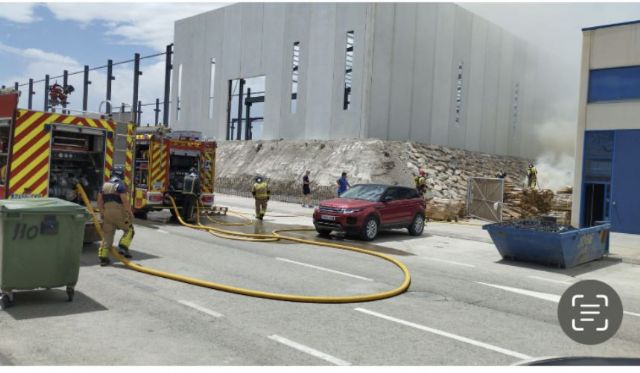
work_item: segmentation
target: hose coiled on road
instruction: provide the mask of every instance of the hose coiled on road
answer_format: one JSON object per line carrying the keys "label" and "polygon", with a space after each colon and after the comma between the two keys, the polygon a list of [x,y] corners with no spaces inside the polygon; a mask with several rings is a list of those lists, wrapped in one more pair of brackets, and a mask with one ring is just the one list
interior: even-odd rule
{"label": "hose coiled on road", "polygon": [[[110,248],[112,255],[127,267],[136,271],[185,283],[217,290],[249,296],[284,301],[314,303],[352,303],[374,301],[389,298],[404,293],[409,287],[411,280],[408,268],[401,262],[387,255],[349,245],[312,241],[299,238],[281,235],[280,232],[293,231],[306,231],[311,229],[291,229],[277,230],[270,234],[251,234],[205,226],[200,224],[195,225],[185,222],[180,215],[174,200],[169,196],[178,221],[184,226],[212,233],[219,237],[228,239],[248,241],[270,242],[283,240],[356,252],[378,257],[394,264],[403,272],[404,278],[400,286],[388,291],[370,294],[347,296],[312,296],[278,293],[268,292],[236,287],[157,270],[152,268],[144,267],[128,260],[119,254],[115,247]],[[103,239],[103,233],[92,205],[82,187],[78,184],[76,188],[92,217],[94,225],[99,235]]]}

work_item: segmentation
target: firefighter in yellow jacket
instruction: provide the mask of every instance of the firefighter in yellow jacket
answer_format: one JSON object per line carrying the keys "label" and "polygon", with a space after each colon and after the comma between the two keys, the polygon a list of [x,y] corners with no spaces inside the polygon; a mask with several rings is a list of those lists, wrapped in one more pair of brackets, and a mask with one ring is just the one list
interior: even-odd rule
{"label": "firefighter in yellow jacket", "polygon": [[110,248],[112,247],[116,230],[119,229],[125,232],[119,242],[119,253],[127,258],[132,258],[128,250],[134,235],[133,220],[133,215],[127,192],[127,188],[123,182],[123,170],[118,167],[114,167],[112,178],[104,184],[98,196],[98,206],[103,215],[103,230],[104,238],[98,253],[101,266],[105,266],[110,264],[109,255]]}
{"label": "firefighter in yellow jacket", "polygon": [[251,191],[255,199],[256,219],[263,220],[265,214],[267,209],[267,202],[270,197],[270,191],[267,182],[261,176],[256,176],[254,184]]}
{"label": "firefighter in yellow jacket", "polygon": [[419,192],[423,199],[426,197],[427,191],[427,175],[426,170],[422,169],[419,171],[419,175],[415,176],[414,179],[415,186],[418,192]]}
{"label": "firefighter in yellow jacket", "polygon": [[537,188],[538,182],[537,184],[537,179],[538,173],[536,168],[531,162],[528,166],[527,173],[528,188]]}

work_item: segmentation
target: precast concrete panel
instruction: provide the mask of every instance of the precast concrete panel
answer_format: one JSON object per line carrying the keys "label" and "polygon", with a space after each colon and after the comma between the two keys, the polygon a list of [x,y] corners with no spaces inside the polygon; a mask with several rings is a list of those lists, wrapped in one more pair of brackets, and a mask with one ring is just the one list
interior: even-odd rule
{"label": "precast concrete panel", "polygon": [[509,34],[503,31],[502,33],[502,40],[500,52],[500,78],[498,94],[498,110],[495,137],[496,135],[495,153],[502,155],[508,154],[509,130],[509,122],[511,110],[512,86],[513,52],[513,37]]}
{"label": "precast concrete panel", "polygon": [[265,36],[263,32],[264,8],[264,4],[260,3],[247,3],[242,8],[242,24],[237,26],[242,27],[242,35],[240,65],[240,73],[242,77],[249,78],[263,74],[262,61],[262,50],[263,40]]}
{"label": "precast concrete panel", "polygon": [[280,138],[281,108],[284,102],[289,103],[286,99],[286,86],[284,86],[283,70],[284,58],[285,53],[283,39],[284,39],[286,10],[287,4],[283,3],[264,3],[264,38],[262,54],[262,58],[266,76],[265,81],[266,91],[264,109],[264,118],[263,139],[275,139]]}
{"label": "precast concrete panel", "polygon": [[[513,156],[520,156],[522,151],[521,144],[522,106],[523,102],[521,101],[524,78],[526,73],[525,64],[526,63],[525,44],[520,40],[516,39],[514,45],[514,58],[512,64],[512,75],[511,90],[509,104],[508,133],[507,154]],[[516,96],[516,87],[517,89],[517,99]]]}
{"label": "precast concrete panel", "polygon": [[473,16],[471,50],[471,62],[468,83],[468,99],[466,122],[467,129],[465,136],[465,144],[464,148],[473,151],[480,151],[480,142],[483,120],[482,115],[485,80],[485,62],[486,58],[485,53],[487,41],[488,29],[488,22],[478,16]]}
{"label": "precast concrete panel", "polygon": [[453,87],[452,75],[453,65],[454,29],[455,21],[455,4],[438,4],[438,12],[435,61],[433,85],[433,99],[431,121],[431,143],[439,145],[448,145],[448,128]]}
{"label": "precast concrete panel", "polygon": [[193,48],[187,68],[193,73],[187,73],[183,70],[183,94],[186,100],[186,110],[181,114],[184,114],[185,128],[189,130],[202,131],[205,135],[210,136],[214,135],[212,129],[207,127],[206,123],[208,108],[208,99],[207,85],[202,83],[202,77],[209,75],[209,66],[208,59],[205,53],[206,33],[206,18],[203,14],[196,17],[197,22],[194,22],[193,39],[196,45],[200,45],[200,48]]}
{"label": "precast concrete panel", "polygon": [[[282,92],[284,92],[280,115],[281,120],[280,137],[293,139],[304,138],[305,134],[305,127],[304,122],[306,105],[303,104],[298,106],[296,114],[292,114],[290,109],[291,93],[291,85],[293,42],[298,40],[302,46],[309,45],[309,33],[310,9],[314,4],[294,3],[287,4],[286,26],[284,35],[283,58],[284,63],[282,64],[281,75]],[[308,57],[308,50],[301,49],[300,74],[299,92],[301,92],[303,97],[307,90],[305,83],[307,74],[303,72],[307,70],[309,60]]]}
{"label": "precast concrete panel", "polygon": [[[471,82],[469,78],[470,67],[473,62],[471,58],[472,25],[473,17],[471,13],[461,7],[455,6],[455,21],[454,44],[451,79],[453,83],[451,98],[449,120],[448,140],[447,145],[457,148],[464,148],[465,144],[467,114],[467,110],[469,103],[469,86]],[[461,79],[460,104],[457,103],[458,95],[458,76],[460,72],[460,64],[461,66]],[[459,105],[459,117],[456,123],[456,109]]]}
{"label": "precast concrete panel", "polygon": [[328,139],[331,126],[331,111],[333,79],[327,77],[334,77],[335,67],[335,54],[336,7],[336,3],[315,3],[312,8],[310,20],[309,44],[301,46],[301,53],[307,55],[309,63],[307,70],[301,69],[300,74],[305,76],[308,87],[300,97],[298,102],[300,105],[300,100],[304,101],[306,109],[305,137],[312,139]]}
{"label": "precast concrete panel", "polygon": [[243,30],[242,27],[242,11],[243,7],[239,6],[231,6],[223,8],[225,14],[224,21],[224,29],[227,31],[224,33],[223,46],[224,51],[222,65],[222,76],[228,79],[238,79],[242,77],[241,72],[241,64],[242,42],[241,44]]}
{"label": "precast concrete panel", "polygon": [[627,26],[597,29],[590,31],[593,42],[590,54],[590,69],[606,68],[623,66],[640,65],[640,24],[625,25]]}
{"label": "precast concrete panel", "polygon": [[409,139],[424,143],[430,143],[432,105],[433,97],[433,87],[435,56],[435,43],[437,28],[437,14],[438,4],[430,3],[417,3],[417,15],[415,36],[414,53],[413,73],[411,130]]}
{"label": "precast concrete panel", "polygon": [[[374,17],[375,26],[373,32],[373,42],[371,88],[370,96],[368,137],[388,140],[388,134],[390,106],[391,66],[393,58],[393,34],[396,6],[392,3],[377,3],[373,5],[375,14]],[[334,76],[339,78],[340,68],[336,65],[337,68]],[[342,53],[339,48],[335,48],[336,53]],[[338,40],[338,34],[335,39]]]}
{"label": "precast concrete panel", "polygon": [[[194,126],[200,123],[198,116],[202,108],[202,87],[197,78],[203,71],[203,67],[199,62],[203,58],[204,34],[204,17],[201,15],[190,17],[189,22],[185,22],[181,24],[179,36],[180,40],[188,40],[190,44],[200,46],[200,48],[190,48],[178,49],[176,55],[180,55],[174,60],[175,72],[174,74],[175,88],[174,122],[176,126],[188,130],[203,130]],[[178,101],[180,106],[179,120],[178,121],[177,109]],[[182,74],[178,73],[182,67]]]}
{"label": "precast concrete panel", "polygon": [[207,88],[207,97],[210,93],[211,75],[211,58],[215,58],[216,62],[215,70],[216,74],[214,81],[213,117],[209,118],[209,101],[207,101],[207,110],[204,114],[206,118],[203,122],[207,123],[206,128],[211,130],[212,134],[207,136],[214,137],[219,140],[225,139],[226,133],[226,120],[227,84],[227,80],[222,78],[222,72],[221,68],[223,51],[222,46],[224,35],[224,12],[209,12],[205,14],[205,44],[204,49],[209,67],[206,76],[208,77],[206,86]]}
{"label": "precast concrete panel", "polygon": [[489,24],[488,32],[487,47],[485,54],[485,82],[483,102],[483,122],[480,140],[480,152],[495,153],[495,144],[497,113],[497,105],[500,75],[500,58],[501,36],[501,30],[495,25]]}
{"label": "precast concrete panel", "polygon": [[[367,30],[365,26],[368,4],[358,3],[339,3],[337,7],[335,48],[335,58],[334,91],[332,103],[333,110],[332,115],[332,123],[330,135],[333,138],[358,138],[360,133],[362,111],[364,70],[367,47],[366,43],[368,39],[365,34]],[[351,102],[350,109],[343,110],[343,91],[345,67],[346,41],[346,35],[347,31],[354,31],[354,45]]]}
{"label": "precast concrete panel", "polygon": [[414,76],[414,51],[416,31],[417,4],[413,3],[395,4],[396,9],[394,18],[392,61],[391,71],[390,100],[388,133],[386,137],[390,140],[407,140],[410,136],[410,131],[412,108],[412,91]]}

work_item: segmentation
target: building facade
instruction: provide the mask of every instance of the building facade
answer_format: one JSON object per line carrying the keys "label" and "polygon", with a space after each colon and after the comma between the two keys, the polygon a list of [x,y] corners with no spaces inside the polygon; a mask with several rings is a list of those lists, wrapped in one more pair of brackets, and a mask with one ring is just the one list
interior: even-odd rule
{"label": "building facade", "polygon": [[375,138],[389,140],[410,140],[496,154],[533,157],[537,154],[532,138],[534,125],[544,116],[544,90],[539,83],[538,52],[529,45],[488,21],[456,5],[449,3],[262,3],[258,4],[242,3],[221,8],[176,22],[172,86],[171,127],[199,131],[219,140],[254,139],[314,139]]}
{"label": "building facade", "polygon": [[621,24],[601,26],[583,29],[583,38],[580,99],[579,109],[572,219],[572,224],[576,226],[590,226],[599,221],[610,221],[614,232],[640,234],[640,20]]}

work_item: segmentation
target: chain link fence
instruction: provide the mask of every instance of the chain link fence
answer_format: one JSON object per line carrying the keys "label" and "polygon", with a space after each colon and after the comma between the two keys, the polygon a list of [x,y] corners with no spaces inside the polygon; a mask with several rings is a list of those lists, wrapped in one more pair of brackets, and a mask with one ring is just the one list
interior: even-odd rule
{"label": "chain link fence", "polygon": [[[304,200],[302,192],[302,181],[293,181],[289,182],[268,180],[269,188],[271,192],[270,199],[277,201],[292,203],[302,204]],[[215,192],[225,194],[238,196],[248,198],[252,198],[251,189],[254,183],[254,177],[249,176],[245,177],[236,177],[216,178],[215,183]],[[312,182],[310,186],[312,198],[311,199],[313,205],[318,205],[320,201],[336,197],[337,190],[337,186],[316,185]]]}

